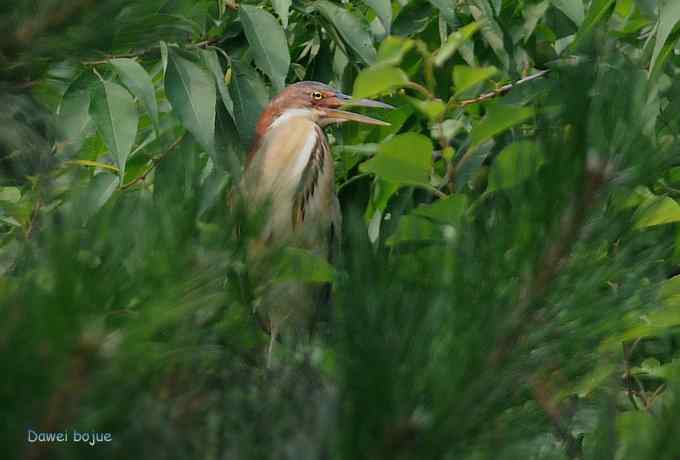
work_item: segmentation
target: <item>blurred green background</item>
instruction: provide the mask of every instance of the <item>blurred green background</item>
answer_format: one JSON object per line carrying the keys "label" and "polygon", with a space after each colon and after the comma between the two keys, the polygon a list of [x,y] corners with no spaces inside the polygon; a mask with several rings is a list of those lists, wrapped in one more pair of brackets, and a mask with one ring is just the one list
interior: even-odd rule
{"label": "blurred green background", "polygon": [[[0,4],[0,342],[0,450],[7,459],[145,458],[196,459],[586,459],[677,460],[680,456],[680,164],[678,139],[680,4],[673,0],[275,0],[264,2],[217,0],[13,0]],[[227,207],[227,196],[238,179],[257,118],[269,99],[287,84],[302,80],[319,80],[355,96],[380,98],[398,109],[379,114],[391,127],[346,125],[329,129],[344,220],[343,258],[333,270],[308,257],[288,277],[333,283],[332,315],[310,344],[302,349],[285,349],[272,370],[264,369],[265,335],[252,314],[257,295],[243,255],[251,231],[238,210]],[[112,433],[109,443],[29,443],[27,430]]]}

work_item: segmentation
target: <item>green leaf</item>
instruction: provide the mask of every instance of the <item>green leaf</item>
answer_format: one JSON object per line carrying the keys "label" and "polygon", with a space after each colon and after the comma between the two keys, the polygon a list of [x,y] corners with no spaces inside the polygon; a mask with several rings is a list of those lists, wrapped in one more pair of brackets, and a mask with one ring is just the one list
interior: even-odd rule
{"label": "green leaf", "polygon": [[680,3],[676,0],[666,0],[660,7],[656,32],[656,38],[654,50],[650,65],[650,72],[654,69],[655,63],[659,56],[666,42],[675,26],[680,22]]}
{"label": "green leaf", "polygon": [[492,191],[510,188],[518,184],[537,172],[543,162],[543,156],[536,143],[529,141],[520,141],[507,146],[494,161],[489,174],[488,191]]}
{"label": "green leaf", "polygon": [[390,0],[364,0],[364,4],[365,2],[375,12],[381,23],[385,29],[387,35],[389,36],[391,27],[392,15],[392,9]]}
{"label": "green leaf", "polygon": [[254,6],[241,4],[239,9],[244,31],[254,57],[255,63],[271,80],[275,87],[279,90],[283,89],[290,64],[290,58],[286,36],[280,25],[272,15],[264,10]]}
{"label": "green leaf", "polygon": [[381,66],[377,67],[370,67],[362,71],[355,80],[353,93],[354,97],[361,98],[371,97],[400,88],[408,84],[409,80],[406,74],[399,68],[388,66]]}
{"label": "green leaf", "polygon": [[433,121],[439,119],[439,118],[445,110],[445,106],[444,102],[438,99],[434,100],[422,100],[414,98],[407,98],[411,103],[417,109],[431,120]]}
{"label": "green leaf", "polygon": [[480,30],[484,38],[493,50],[501,63],[504,69],[508,69],[510,61],[508,53],[505,49],[502,30],[494,18],[493,11],[487,0],[471,0],[469,7],[472,14],[475,20],[480,23]]}
{"label": "green leaf", "polygon": [[410,214],[422,217],[427,218],[443,224],[457,225],[462,218],[467,208],[468,202],[468,198],[462,194],[455,194],[438,200],[431,204],[421,204]]}
{"label": "green leaf", "polygon": [[95,175],[89,184],[85,198],[86,201],[84,207],[84,220],[86,221],[105,205],[119,185],[119,177],[113,174],[107,172],[103,172]]}
{"label": "green leaf", "polygon": [[121,58],[117,59],[112,59],[110,62],[117,72],[123,83],[133,95],[142,101],[152,120],[158,132],[159,118],[158,107],[156,99],[154,86],[151,78],[144,68],[134,60],[126,58]]}
{"label": "green leaf", "polygon": [[522,28],[524,33],[524,42],[526,43],[533,33],[539,20],[544,16],[550,4],[545,0],[543,2],[536,4],[526,6],[523,12],[523,14],[525,21]]}
{"label": "green leaf", "polygon": [[434,60],[435,66],[441,66],[467,41],[479,30],[479,23],[473,22],[466,25],[450,35],[447,40],[436,54]]}
{"label": "green leaf", "polygon": [[[680,275],[676,275],[671,278],[666,280],[661,283],[659,290],[659,299],[663,301],[663,300],[670,299],[674,300],[676,299],[680,299],[680,280]],[[675,297],[675,299],[671,298]]]}
{"label": "green leaf", "polygon": [[519,107],[496,104],[490,108],[488,114],[478,123],[472,128],[471,137],[472,142],[470,149],[475,148],[500,133],[534,116],[534,109],[530,107]]}
{"label": "green leaf", "polygon": [[170,52],[165,82],[166,93],[172,107],[182,124],[208,152],[213,152],[214,148],[215,113],[216,101],[216,91],[214,79],[208,72],[196,64],[180,56],[175,52]]}
{"label": "green leaf", "polygon": [[404,133],[396,136],[380,145],[378,155],[360,165],[360,171],[374,174],[386,180],[407,185],[424,185],[429,186],[429,177],[432,164],[432,144],[429,138],[420,134],[412,133]]}
{"label": "green leaf", "polygon": [[233,117],[234,111],[234,105],[225,82],[225,74],[222,68],[217,52],[213,49],[209,49],[205,50],[201,50],[201,54],[202,60],[206,67],[212,74],[215,79],[216,84],[222,100],[230,115]]}
{"label": "green leaf", "polygon": [[472,67],[461,65],[453,67],[453,76],[456,93],[456,97],[473,87],[489,79],[498,73],[498,69],[492,66],[488,67]]}
{"label": "green leaf", "polygon": [[371,242],[376,243],[380,236],[381,226],[385,209],[386,209],[390,199],[399,188],[399,184],[384,180],[377,176],[373,182],[369,201],[365,212],[364,217],[368,225],[368,235]]}
{"label": "green leaf", "polygon": [[138,114],[133,97],[124,88],[117,84],[109,81],[103,81],[96,87],[90,108],[90,113],[104,142],[109,149],[120,171],[120,176],[124,177],[125,164],[135,140],[138,126]]}
{"label": "green leaf", "polygon": [[666,224],[680,221],[680,205],[672,198],[663,196],[652,200],[640,207],[636,212],[634,216],[634,229],[641,229],[653,226]]}
{"label": "green leaf", "polygon": [[58,152],[67,157],[79,151],[91,126],[91,117],[89,111],[91,102],[90,85],[98,83],[92,73],[86,72],[77,77],[66,91],[59,106],[57,121],[57,125],[61,134],[58,146]]}
{"label": "green leaf", "polygon": [[447,23],[453,26],[456,24],[456,16],[454,6],[454,2],[450,0],[428,0],[431,4],[435,6],[440,12],[440,13]]}
{"label": "green leaf", "polygon": [[410,1],[400,10],[392,25],[392,34],[402,36],[413,36],[425,30],[434,17],[434,9],[430,4],[419,1]]}
{"label": "green leaf", "polygon": [[222,170],[228,171],[235,181],[239,178],[241,167],[239,139],[239,135],[233,120],[222,103],[217,106],[216,122],[215,151],[213,158],[214,163]]}
{"label": "green leaf", "polygon": [[368,28],[354,15],[350,12],[326,0],[320,0],[315,3],[316,9],[335,27],[343,39],[366,64],[373,64],[376,59],[376,52]]}
{"label": "green leaf", "polygon": [[404,38],[396,36],[388,36],[382,42],[378,51],[377,58],[378,63],[383,64],[387,64],[395,66],[401,64],[405,54],[415,46],[415,42],[411,39]]}
{"label": "green leaf", "polygon": [[572,21],[578,26],[582,25],[584,18],[584,9],[583,0],[550,0],[552,5],[556,8],[561,11]]}
{"label": "green leaf", "polygon": [[284,29],[288,27],[289,12],[291,4],[292,4],[292,0],[272,0],[272,5],[276,13],[279,17],[284,28]]}
{"label": "green leaf", "polygon": [[572,50],[577,48],[581,43],[589,37],[595,27],[612,13],[611,12],[615,4],[615,0],[593,0],[589,9],[587,15],[577,33],[575,38],[570,47]]}
{"label": "green leaf", "polygon": [[259,74],[252,67],[242,64],[238,61],[232,60],[233,80],[229,87],[234,103],[234,110],[236,126],[240,135],[242,146],[247,147],[250,143],[253,136],[256,124],[268,100],[267,89]]}
{"label": "green leaf", "polygon": [[20,190],[16,187],[0,187],[0,201],[12,203],[17,203],[21,198],[21,194]]}

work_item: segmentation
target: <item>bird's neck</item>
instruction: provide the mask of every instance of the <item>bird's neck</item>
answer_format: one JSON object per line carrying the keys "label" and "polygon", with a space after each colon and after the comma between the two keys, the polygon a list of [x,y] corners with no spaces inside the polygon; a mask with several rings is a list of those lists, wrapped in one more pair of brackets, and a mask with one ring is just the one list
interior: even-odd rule
{"label": "bird's neck", "polygon": [[273,102],[261,115],[256,126],[255,135],[246,162],[246,166],[251,162],[253,157],[261,145],[262,141],[270,129],[279,125],[292,118],[298,117],[310,119],[311,121],[318,122],[318,115],[315,110],[304,108],[284,108]]}

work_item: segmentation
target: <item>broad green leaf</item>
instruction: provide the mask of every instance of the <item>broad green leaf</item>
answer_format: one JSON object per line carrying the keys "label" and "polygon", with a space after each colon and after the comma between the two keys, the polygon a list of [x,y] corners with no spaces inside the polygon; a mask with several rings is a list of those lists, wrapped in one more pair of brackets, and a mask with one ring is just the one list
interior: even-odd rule
{"label": "broad green leaf", "polygon": [[252,67],[242,64],[238,61],[232,59],[233,80],[229,87],[234,103],[234,110],[236,126],[241,138],[241,143],[243,147],[248,147],[253,136],[256,124],[267,102],[268,98],[267,89],[259,74]]}
{"label": "broad green leaf", "polygon": [[433,121],[439,119],[445,110],[445,106],[444,102],[438,99],[432,100],[422,100],[414,98],[408,98],[412,105],[431,120]]}
{"label": "broad green leaf", "polygon": [[16,187],[0,187],[0,201],[8,202],[13,203],[17,203],[21,198],[21,194],[20,190]]}
{"label": "broad green leaf", "polygon": [[456,97],[473,87],[489,79],[498,73],[498,69],[492,66],[488,67],[470,67],[468,66],[460,65],[453,68],[453,76],[456,93]]}
{"label": "broad green leaf", "polygon": [[584,18],[584,9],[583,0],[550,0],[553,6],[561,11],[578,26],[582,25]]}
{"label": "broad green leaf", "polygon": [[669,40],[662,48],[659,53],[656,57],[654,62],[650,67],[648,73],[650,80],[656,80],[656,77],[662,72],[665,65],[669,58],[674,55],[676,47],[674,41],[675,40]]}
{"label": "broad green leaf", "polygon": [[391,27],[392,15],[392,8],[390,0],[363,0],[369,7],[371,7],[376,14],[385,29],[387,35],[389,36]]}
{"label": "broad green leaf", "polygon": [[167,96],[174,111],[183,125],[209,153],[214,151],[215,114],[216,100],[216,91],[214,78],[205,70],[196,64],[180,56],[172,51],[169,55],[168,67],[165,79],[165,87]]}
{"label": "broad green leaf", "polygon": [[545,14],[550,5],[547,0],[545,0],[540,3],[526,6],[524,9],[523,13],[525,20],[522,29],[523,29],[524,41],[526,43],[532,35],[539,21]]}
{"label": "broad green leaf", "polygon": [[406,53],[415,46],[415,42],[411,39],[404,38],[396,36],[388,36],[382,41],[377,54],[377,60],[379,64],[400,65]]}
{"label": "broad green leaf", "polygon": [[494,161],[491,168],[489,175],[488,191],[510,188],[518,184],[537,172],[543,162],[543,157],[536,143],[529,141],[520,141],[507,146]]}
{"label": "broad green leaf", "polygon": [[504,69],[508,69],[510,61],[508,53],[505,49],[502,30],[494,17],[493,11],[487,0],[471,0],[469,7],[474,18],[480,25],[480,30],[484,38],[493,50],[501,63]]}
{"label": "broad green leaf", "polygon": [[670,197],[661,196],[654,199],[640,207],[634,216],[634,229],[641,229],[653,226],[666,224],[680,221],[680,205]]}
{"label": "broad green leaf", "polygon": [[573,42],[572,41],[571,49],[575,49],[588,37],[589,37],[595,27],[611,14],[616,0],[593,0],[589,9],[588,13],[579,29]]}
{"label": "broad green leaf", "polygon": [[119,185],[119,177],[113,174],[106,172],[102,172],[94,176],[89,184],[85,198],[86,199],[84,220],[86,221],[105,205]]}
{"label": "broad green leaf", "polygon": [[134,100],[130,93],[118,84],[108,81],[104,81],[99,84],[94,92],[90,109],[90,113],[104,142],[109,149],[120,171],[120,176],[124,178],[125,163],[134,143],[137,131],[139,117]]}
{"label": "broad green leaf", "polygon": [[664,300],[670,300],[674,302],[679,303],[676,301],[680,300],[680,275],[676,275],[669,279],[664,281],[661,285],[659,289],[659,299],[663,301]]}
{"label": "broad green leaf", "polygon": [[653,358],[647,358],[642,362],[640,367],[636,367],[631,369],[633,373],[660,379],[668,379],[680,374],[680,359],[673,359],[670,363],[663,365],[657,360]]}
{"label": "broad green leaf", "polygon": [[296,280],[320,283],[324,283],[333,281],[334,275],[334,269],[326,260],[311,252],[300,248],[292,247],[286,247],[281,254],[281,259],[276,261],[275,279],[282,280]]}
{"label": "broad green leaf", "polygon": [[290,58],[286,36],[280,25],[272,15],[263,9],[249,5],[240,5],[239,9],[241,22],[256,64],[271,80],[275,87],[279,90],[283,89],[290,64]]}
{"label": "broad green leaf", "polygon": [[223,104],[218,104],[216,118],[215,151],[213,157],[214,163],[222,170],[228,171],[235,181],[239,178],[241,166],[240,151],[240,141],[237,129],[232,118]]}
{"label": "broad green leaf", "polygon": [[680,302],[678,302],[678,296],[673,296],[671,301],[667,300],[662,307],[642,316],[638,314],[631,318],[635,324],[623,333],[611,336],[604,340],[600,346],[600,350],[610,350],[621,346],[622,342],[636,339],[640,337],[646,337],[664,335],[668,334],[670,328],[680,326]]}
{"label": "broad green leaf", "polygon": [[393,246],[402,243],[443,240],[442,228],[438,225],[427,219],[412,215],[405,215],[400,218],[397,228],[394,232],[386,241],[387,246]]}
{"label": "broad green leaf", "polygon": [[59,107],[58,116],[56,120],[60,135],[60,141],[57,145],[59,153],[67,157],[71,154],[79,151],[85,139],[87,132],[91,130],[92,120],[89,112],[91,101],[90,86],[98,83],[91,72],[85,72],[75,79],[65,92]]}
{"label": "broad green leaf", "polygon": [[217,52],[213,49],[209,49],[207,50],[201,50],[201,55],[203,62],[208,70],[211,72],[214,78],[222,100],[230,115],[233,116],[234,112],[234,105],[225,82],[225,74],[222,68]]}
{"label": "broad green leaf", "polygon": [[464,154],[465,162],[461,159],[458,163],[454,180],[457,192],[461,192],[466,186],[471,185],[472,180],[481,169],[484,162],[491,152],[496,143],[490,139],[483,142],[479,145],[471,146]]}
{"label": "broad green leaf", "polygon": [[435,16],[434,9],[430,4],[419,1],[410,1],[400,10],[392,25],[392,34],[400,36],[413,36],[421,32],[426,29]]}
{"label": "broad green leaf", "polygon": [[368,28],[353,14],[347,10],[326,0],[319,0],[314,4],[316,8],[337,30],[342,38],[357,55],[361,58],[363,62],[370,65],[374,63],[376,59],[376,52]]}
{"label": "broad green leaf", "polygon": [[534,115],[534,109],[530,107],[525,107],[509,106],[500,104],[496,104],[490,108],[488,114],[478,123],[472,128],[471,137],[472,142],[470,148],[473,149],[502,132],[530,118]]}
{"label": "broad green leaf", "polygon": [[429,185],[429,177],[432,164],[432,143],[428,137],[416,133],[404,133],[396,136],[380,145],[378,155],[360,165],[360,171],[374,174],[386,180],[401,184],[414,185]]}
{"label": "broad green leaf", "polygon": [[158,107],[155,94],[155,90],[151,78],[144,68],[138,63],[132,59],[123,58],[113,59],[110,62],[117,72],[123,83],[134,96],[141,100],[149,114],[156,128],[158,128],[159,118]]}
{"label": "broad green leaf", "polygon": [[449,25],[454,26],[456,23],[456,16],[454,6],[454,2],[450,0],[427,0],[437,8],[442,16],[446,21]]}
{"label": "broad green leaf", "polygon": [[650,65],[650,73],[654,69],[655,63],[659,56],[666,42],[675,26],[680,22],[680,2],[676,0],[665,0],[661,5],[659,11],[655,45]]}
{"label": "broad green leaf", "polygon": [[371,97],[385,93],[404,86],[408,84],[409,80],[406,74],[399,68],[388,66],[380,66],[378,67],[370,67],[362,71],[355,80],[353,93],[354,97],[361,98]]}
{"label": "broad green leaf", "polygon": [[399,184],[381,179],[380,177],[376,177],[372,185],[370,198],[365,212],[364,217],[368,225],[368,232],[369,238],[372,243],[376,243],[379,239],[384,212],[388,204],[390,199],[399,188]]}
{"label": "broad green leaf", "polygon": [[447,40],[436,54],[434,60],[435,66],[441,66],[468,40],[479,30],[479,23],[475,22],[466,25],[450,35]]}
{"label": "broad green leaf", "polygon": [[411,214],[416,216],[428,218],[443,224],[448,224],[455,225],[459,223],[467,208],[468,200],[466,196],[462,194],[455,194],[438,200],[431,204],[420,204]]}
{"label": "broad green leaf", "polygon": [[611,198],[611,208],[614,210],[623,210],[639,206],[646,202],[652,202],[649,200],[653,200],[657,197],[646,187],[642,186],[637,186],[632,190],[626,189],[613,192]]}
{"label": "broad green leaf", "polygon": [[288,27],[288,22],[291,4],[292,4],[292,0],[272,0],[272,3],[274,10],[279,17],[284,28],[284,29]]}

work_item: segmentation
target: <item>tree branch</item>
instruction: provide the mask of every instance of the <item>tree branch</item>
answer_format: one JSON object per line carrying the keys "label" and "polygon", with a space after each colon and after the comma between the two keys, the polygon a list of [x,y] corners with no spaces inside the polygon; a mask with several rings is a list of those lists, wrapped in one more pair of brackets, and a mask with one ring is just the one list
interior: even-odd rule
{"label": "tree branch", "polygon": [[481,95],[475,98],[457,101],[452,98],[447,105],[447,109],[454,107],[462,107],[486,101],[506,94],[511,90],[517,87],[542,77],[549,73],[551,69],[546,69],[512,83],[507,84],[490,92]]}
{"label": "tree branch", "polygon": [[187,134],[185,133],[177,139],[170,145],[166,151],[165,151],[157,157],[151,159],[151,164],[141,175],[127,183],[121,186],[121,190],[126,190],[134,186],[139,183],[144,182],[146,178],[158,165],[169,153],[183,141]]}

